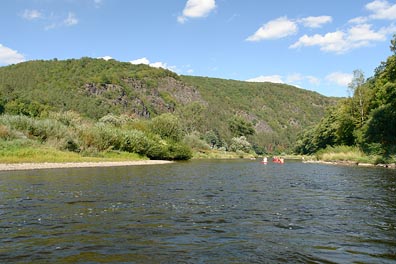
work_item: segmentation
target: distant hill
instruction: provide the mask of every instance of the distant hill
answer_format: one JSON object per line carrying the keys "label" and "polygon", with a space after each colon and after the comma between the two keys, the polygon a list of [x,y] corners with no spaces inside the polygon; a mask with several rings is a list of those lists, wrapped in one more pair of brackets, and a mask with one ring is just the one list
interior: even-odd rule
{"label": "distant hill", "polygon": [[269,151],[287,149],[302,129],[315,124],[323,117],[325,109],[336,102],[337,98],[329,98],[314,92],[283,84],[265,83],[257,83],[202,77],[180,76],[168,70],[153,68],[146,65],[133,65],[129,63],[112,60],[107,61],[100,59],[83,58],[79,59],[41,61],[30,61],[0,68],[0,112],[44,117],[47,112],[74,111],[88,118],[97,120],[110,113],[116,115],[126,114],[141,119],[148,119],[164,113],[172,113],[179,117],[187,133],[197,133],[203,137],[214,134],[225,143],[235,136],[241,136],[246,130],[246,137],[258,147],[262,147]]}

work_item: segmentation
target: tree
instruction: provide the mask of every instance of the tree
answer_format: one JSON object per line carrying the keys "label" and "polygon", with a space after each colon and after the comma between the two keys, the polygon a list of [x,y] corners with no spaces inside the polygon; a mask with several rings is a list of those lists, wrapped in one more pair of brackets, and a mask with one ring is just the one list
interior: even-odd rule
{"label": "tree", "polygon": [[180,118],[182,120],[182,124],[184,129],[187,133],[191,133],[195,131],[201,131],[205,120],[204,118],[205,110],[206,112],[206,107],[202,104],[198,102],[193,102],[189,104],[182,107],[178,109],[177,114]]}
{"label": "tree", "polygon": [[370,118],[364,128],[364,144],[379,143],[388,154],[396,144],[396,111],[395,107],[390,104],[380,106],[380,107],[371,112]]}
{"label": "tree", "polygon": [[396,34],[394,34],[392,39],[391,42],[390,49],[394,54],[395,56],[396,54]]}
{"label": "tree", "polygon": [[235,116],[229,120],[229,127],[234,136],[239,136],[237,137],[252,135],[256,132],[255,131],[253,125],[251,122],[247,121],[241,117],[237,116]]}
{"label": "tree", "polygon": [[181,140],[183,138],[183,134],[181,124],[178,118],[172,114],[166,113],[152,119],[150,126],[151,131],[156,134],[160,135],[163,139],[169,139],[173,140],[177,142]]}
{"label": "tree", "polygon": [[252,150],[252,146],[251,145],[244,136],[239,136],[241,137],[236,137],[232,138],[230,148],[230,150],[235,152],[240,151],[242,151],[248,153]]}
{"label": "tree", "polygon": [[[360,70],[354,70],[353,73],[353,78],[351,82],[348,86],[348,87],[352,94],[354,99],[355,99],[355,97],[358,102],[358,109],[360,121],[360,126],[362,126],[364,122],[364,118],[365,114],[364,109],[363,85],[365,82],[365,78],[363,72]],[[353,105],[355,100],[352,100]]]}

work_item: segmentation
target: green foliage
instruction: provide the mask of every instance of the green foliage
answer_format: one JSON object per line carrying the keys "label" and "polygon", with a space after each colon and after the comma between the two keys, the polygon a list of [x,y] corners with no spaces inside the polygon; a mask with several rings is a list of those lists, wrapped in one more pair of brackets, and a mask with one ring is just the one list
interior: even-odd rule
{"label": "green foliage", "polygon": [[173,160],[188,160],[192,158],[193,154],[191,150],[187,145],[181,142],[174,142],[168,146],[168,159]]}
{"label": "green foliage", "polygon": [[235,136],[245,136],[253,135],[255,132],[253,125],[251,122],[247,121],[243,118],[238,116],[235,116],[229,120],[229,125],[231,133]]}
{"label": "green foliage", "polygon": [[227,144],[222,138],[220,135],[220,134],[217,129],[212,130],[208,131],[207,131],[203,137],[203,138],[208,145],[212,148],[223,148],[221,147],[227,148]]}
{"label": "green foliage", "polygon": [[12,132],[8,127],[4,125],[0,125],[0,139],[5,140],[9,140],[14,138],[14,136]]}
{"label": "green foliage", "polygon": [[169,139],[178,142],[183,138],[182,126],[178,118],[175,116],[171,114],[164,114],[157,117],[153,118],[150,124],[150,129],[152,133],[160,135],[163,139]]}
{"label": "green foliage", "polygon": [[[354,71],[354,79],[350,86],[354,96],[339,102],[336,108],[332,109],[314,128],[306,132],[300,136],[295,147],[295,152],[303,154],[311,154],[322,149],[327,149],[332,146],[347,145],[353,147],[359,146],[366,153],[370,155],[383,155],[386,159],[396,153],[396,54],[391,56],[376,69],[374,77],[364,82],[363,76],[360,71]],[[391,42],[391,50],[395,53],[396,34]]]}
{"label": "green foliage", "polygon": [[57,60],[49,61],[31,61],[0,68],[0,92],[2,99],[1,103],[6,113],[28,115],[34,117],[49,109],[56,112],[71,110],[87,117],[98,119],[109,113],[121,114],[123,112],[134,113],[134,107],[139,106],[122,99],[126,97],[132,101],[134,95],[128,80],[132,80],[144,84],[149,83],[150,88],[162,78],[170,77],[176,79],[180,78],[175,74],[167,70],[153,68],[146,65],[134,65],[113,60],[106,61],[101,59],[82,58],[78,60],[74,59],[62,61]]}
{"label": "green foliage", "polygon": [[[253,83],[202,77],[180,76],[168,70],[158,69],[145,65],[133,65],[129,63],[112,60],[85,58],[78,59],[43,61],[30,61],[0,68],[0,113],[4,112],[9,114],[54,119],[75,130],[82,126],[81,120],[86,118],[122,129],[135,129],[148,134],[158,133],[164,141],[181,141],[185,134],[196,133],[215,148],[228,148],[233,137],[246,136],[248,141],[255,146],[255,150],[280,151],[288,150],[301,130],[318,122],[323,115],[325,107],[334,103],[338,99],[325,97],[316,93],[281,84],[263,83]],[[71,137],[73,141],[56,142],[68,149],[82,150],[88,153],[90,148],[81,137]],[[170,116],[166,122],[155,120],[153,125],[150,120],[164,114],[172,114],[179,119]],[[97,149],[113,148],[115,144],[100,144],[100,139],[89,140],[100,145]],[[206,137],[209,131],[216,131],[216,139]],[[86,135],[87,139],[96,137]]]}
{"label": "green foliage", "polygon": [[252,146],[251,145],[244,136],[242,136],[238,137],[232,138],[230,148],[231,151],[236,152],[241,151],[247,153],[248,153],[252,150]]}
{"label": "green foliage", "polygon": [[364,154],[358,147],[354,146],[349,146],[339,145],[341,146],[331,147],[329,146],[324,149],[321,150],[316,153],[316,158],[320,160],[327,161],[345,161],[359,163],[374,163],[376,158],[378,157],[371,157]]}
{"label": "green foliage", "polygon": [[26,136],[36,139],[42,142],[52,138],[58,139],[63,138],[67,135],[68,132],[66,126],[57,121],[53,120],[45,119],[42,120],[38,119],[34,119],[24,116],[18,116],[2,115],[0,118],[0,123],[6,126],[11,129],[20,131]]}
{"label": "green foliage", "polygon": [[207,109],[205,106],[198,102],[192,102],[192,103],[182,106],[177,109],[176,113],[180,120],[183,120],[182,124],[183,128],[183,130],[187,133],[191,133],[195,131],[202,131],[206,129],[202,126],[205,122],[206,117],[205,119]]}
{"label": "green foliage", "polygon": [[65,112],[50,112],[48,113],[48,117],[49,119],[53,119],[60,122],[66,126],[71,127],[78,127],[82,125],[84,121],[85,122],[88,122],[82,118],[81,115],[76,112],[72,111],[67,111]]}
{"label": "green foliage", "polygon": [[389,104],[387,104],[373,110],[368,121],[363,129],[363,140],[362,145],[366,145],[364,144],[367,143],[371,145],[376,144],[380,144],[385,151],[385,153],[389,153],[393,148],[396,144],[396,108]]}
{"label": "green foliage", "polygon": [[149,143],[154,144],[156,143],[154,142],[149,141],[146,135],[142,131],[134,130],[131,130],[127,131],[123,131],[121,134],[122,138],[120,139],[122,140],[119,149],[123,151],[136,153],[140,154],[145,155],[151,144]]}
{"label": "green foliage", "polygon": [[200,132],[208,144],[213,145],[206,133],[216,129],[224,146],[229,146],[232,138],[244,134],[252,144],[264,148],[269,152],[290,149],[298,133],[307,127],[316,124],[324,114],[324,109],[338,100],[337,98],[327,98],[316,93],[283,84],[265,83],[254,83],[203,77],[181,76],[182,80],[187,84],[196,88],[207,103],[204,110],[204,117],[196,130]]}
{"label": "green foliage", "polygon": [[197,133],[192,133],[187,135],[186,135],[183,140],[183,144],[184,143],[191,148],[195,150],[206,150],[210,149],[210,147],[208,143],[207,143],[203,140],[200,137]]}
{"label": "green foliage", "polygon": [[[115,150],[117,151],[134,153],[154,159],[161,159],[180,160],[192,158],[191,148],[186,144],[179,141],[174,141],[173,138],[182,138],[183,135],[169,134],[163,139],[160,134],[148,133],[140,130],[118,127],[110,122],[106,123],[100,122],[93,123],[87,120],[77,118],[72,112],[61,114],[51,114],[69,125],[65,125],[63,122],[53,119],[40,119],[23,116],[18,116],[4,115],[0,116],[0,140],[13,141],[20,139],[29,139],[38,144],[64,151],[77,152],[84,156],[103,156],[103,153]],[[158,117],[168,121],[167,117]],[[115,119],[122,119],[122,117],[115,117]],[[181,130],[172,130],[173,133]],[[75,123],[79,123],[78,127]]]}

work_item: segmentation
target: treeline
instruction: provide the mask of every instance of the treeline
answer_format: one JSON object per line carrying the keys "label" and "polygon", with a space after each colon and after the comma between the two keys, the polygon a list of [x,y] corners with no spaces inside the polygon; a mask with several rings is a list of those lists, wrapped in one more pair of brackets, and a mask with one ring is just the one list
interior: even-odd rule
{"label": "treeline", "polygon": [[[56,60],[46,61],[42,60],[30,61],[0,68],[0,113],[19,114],[37,117],[52,111],[56,112],[73,111],[92,119],[98,119],[110,113],[117,115],[126,113],[131,115],[137,108],[152,107],[140,94],[127,83],[128,80],[136,80],[147,95],[156,87],[161,79],[168,77],[179,79],[178,75],[168,70],[153,68],[147,65],[134,65],[130,63],[84,57],[80,59]],[[86,85],[93,85],[94,91],[90,92]],[[129,104],[125,105],[125,100],[120,102],[116,100],[127,98]],[[137,103],[133,104],[132,100],[139,98]]]}
{"label": "treeline", "polygon": [[315,126],[307,130],[301,134],[295,148],[296,152],[302,154],[312,154],[328,147],[343,146],[353,146],[357,147],[365,153],[369,155],[378,155],[389,158],[396,153],[396,36],[395,34],[390,47],[393,54],[390,56],[376,68],[374,76],[366,80],[361,70],[355,70],[353,74],[353,79],[349,86],[351,96],[341,101],[335,106],[329,109],[323,119]]}
{"label": "treeline", "polygon": [[[71,138],[79,139],[69,146],[77,145],[72,151],[84,153],[113,149],[131,151],[138,151],[128,147],[122,140],[132,136],[126,133],[130,130],[142,136],[143,148],[137,152],[153,158],[180,158],[165,147],[155,155],[153,146],[160,146],[164,139],[168,142],[166,146],[175,145],[180,142],[197,152],[212,150],[257,154],[290,152],[297,135],[303,128],[317,123],[323,115],[326,107],[335,103],[338,99],[325,97],[317,93],[282,84],[264,83],[254,83],[203,77],[180,76],[168,70],[155,68],[145,65],[135,65],[125,62],[88,58],[79,59],[39,61],[30,61],[0,68],[0,112],[6,120],[14,116],[20,116],[28,119],[35,124],[59,122],[57,115],[62,116],[72,113],[84,121],[85,125],[76,130],[72,127],[67,126],[65,136],[72,134]],[[178,129],[177,137],[164,136],[159,128],[154,129],[153,124],[163,119],[164,126],[172,127],[176,122]],[[92,144],[83,136],[91,131],[97,133]],[[3,125],[10,131],[17,129],[4,121]],[[34,136],[29,129],[21,131],[29,137]],[[105,136],[107,132],[117,135],[116,139]],[[102,141],[101,137],[110,139],[106,146]],[[60,149],[64,148],[59,139],[60,145]],[[128,122],[121,122],[127,117]]]}
{"label": "treeline", "polygon": [[224,142],[230,143],[233,137],[245,136],[257,154],[291,152],[298,133],[306,127],[316,124],[323,116],[327,107],[336,103],[340,99],[326,97],[316,93],[284,84],[247,82],[204,77],[180,76],[184,82],[197,88],[201,95],[208,105],[197,111],[191,116],[199,117],[201,121],[195,126],[200,133],[215,133],[221,137],[214,145],[220,145]]}

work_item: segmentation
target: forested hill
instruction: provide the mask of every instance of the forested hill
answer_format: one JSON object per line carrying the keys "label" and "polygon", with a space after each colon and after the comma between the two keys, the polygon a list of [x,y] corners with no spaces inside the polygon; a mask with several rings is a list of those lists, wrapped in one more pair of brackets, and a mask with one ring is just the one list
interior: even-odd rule
{"label": "forested hill", "polygon": [[164,113],[171,113],[178,117],[186,134],[196,133],[201,137],[214,137],[210,142],[218,147],[225,146],[234,136],[246,136],[255,146],[262,146],[269,150],[287,148],[301,130],[318,122],[324,114],[325,108],[335,103],[336,99],[323,96],[317,93],[282,84],[264,83],[253,83],[202,77],[180,76],[168,70],[152,68],[146,65],[133,65],[129,63],[112,60],[107,61],[100,59],[83,58],[79,59],[41,61],[30,61],[0,68],[0,113],[19,114],[35,117],[45,117],[52,112],[74,111],[84,117],[96,120],[110,114],[115,116],[126,115],[138,119],[149,119]]}

